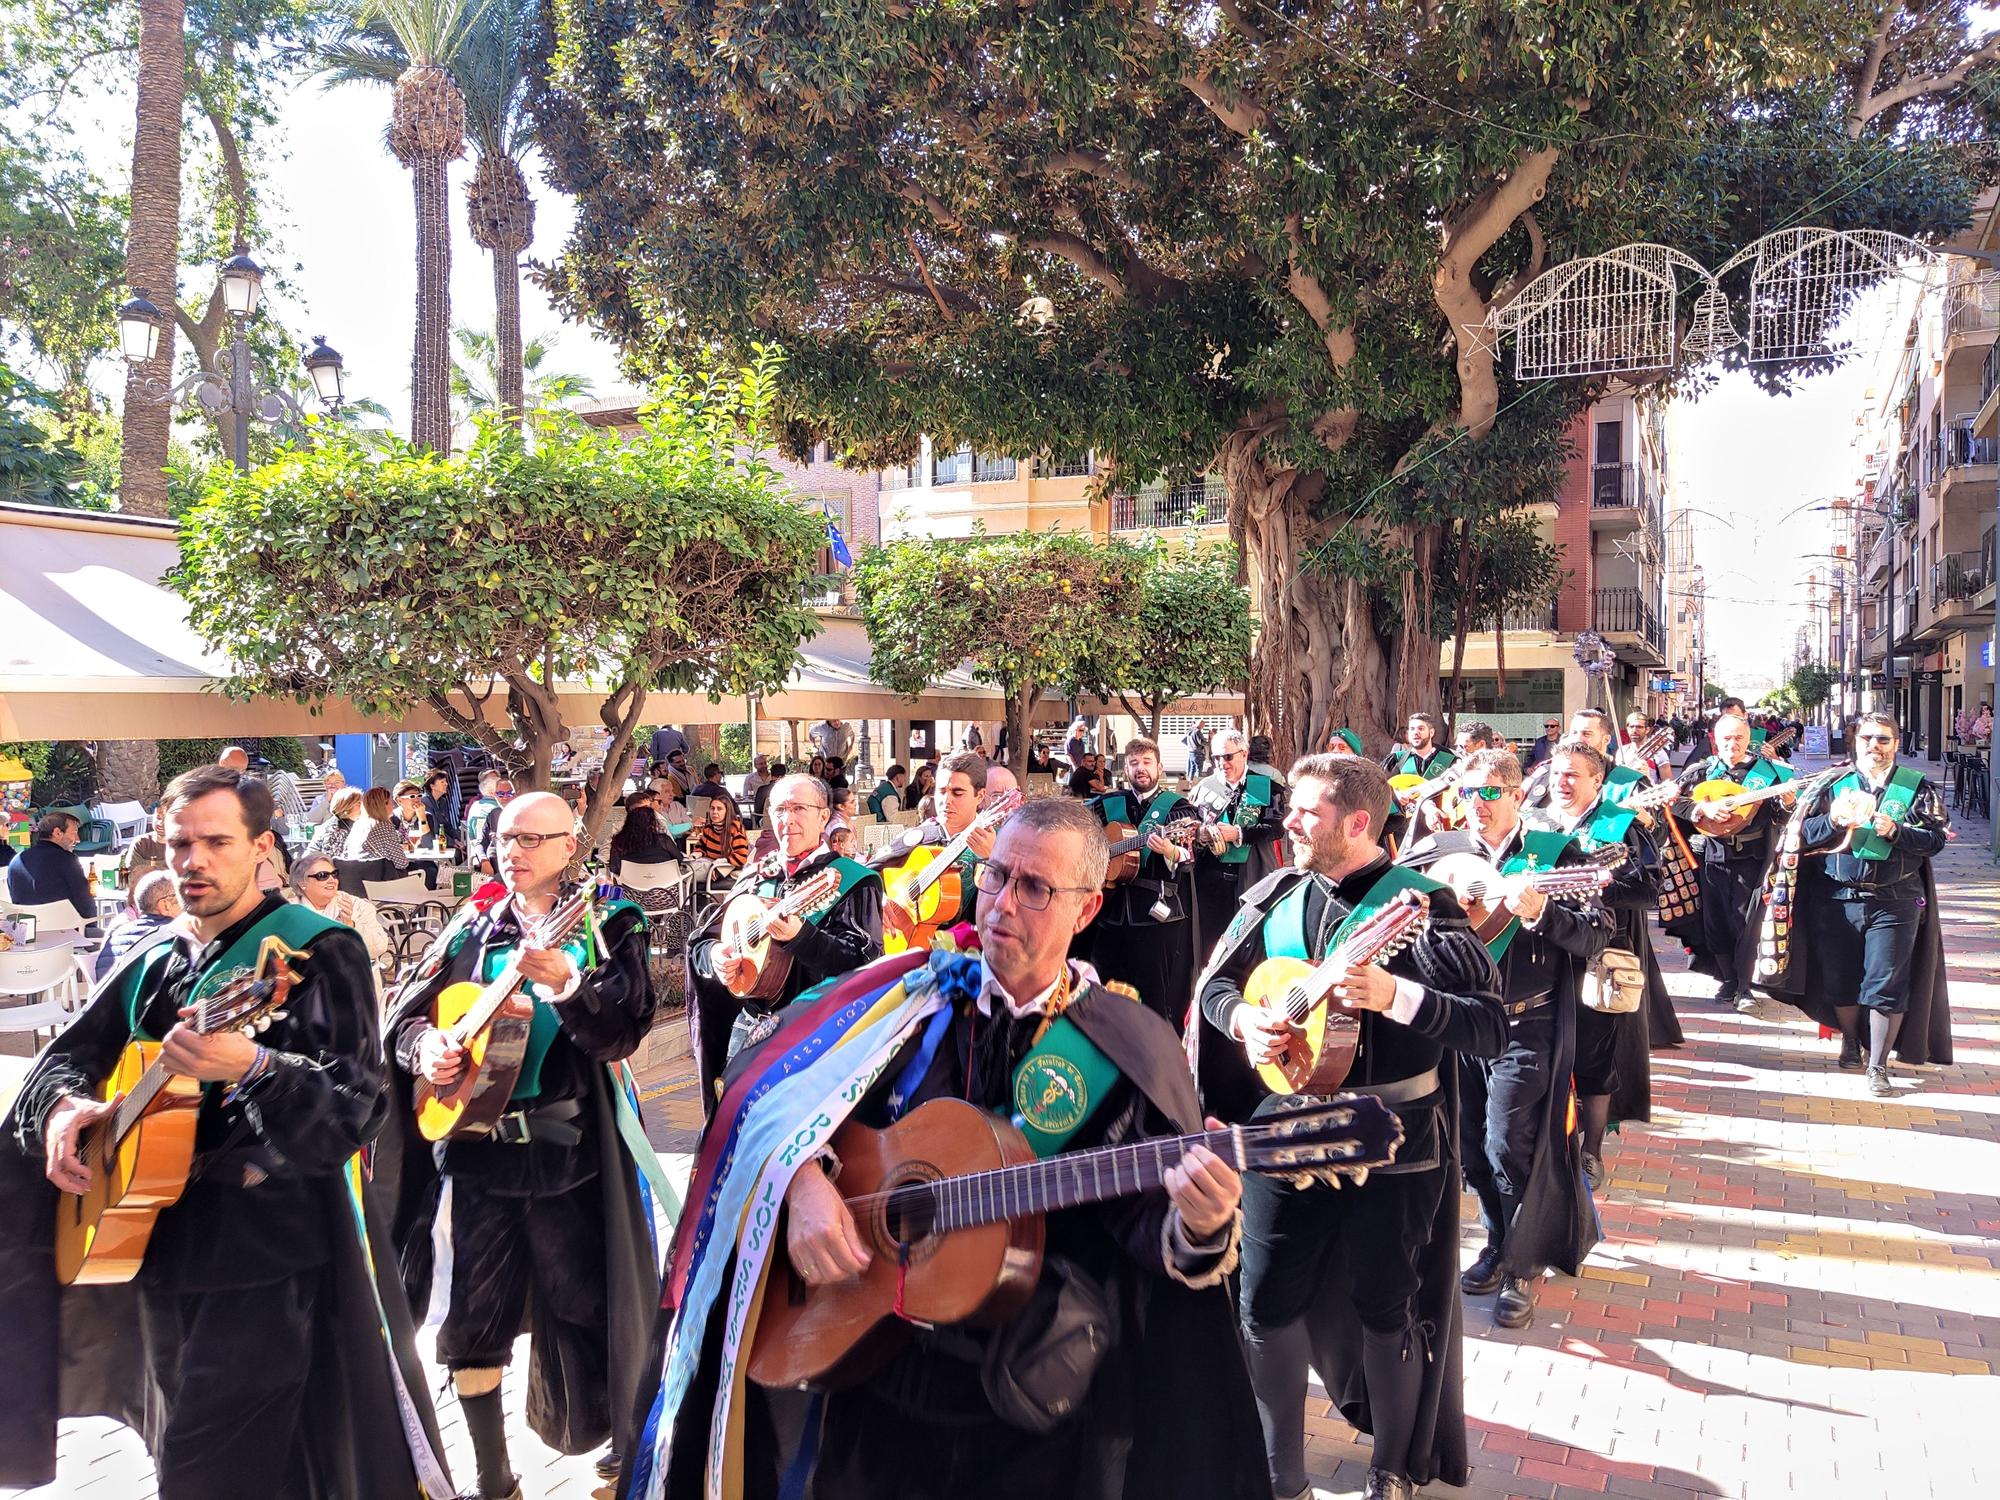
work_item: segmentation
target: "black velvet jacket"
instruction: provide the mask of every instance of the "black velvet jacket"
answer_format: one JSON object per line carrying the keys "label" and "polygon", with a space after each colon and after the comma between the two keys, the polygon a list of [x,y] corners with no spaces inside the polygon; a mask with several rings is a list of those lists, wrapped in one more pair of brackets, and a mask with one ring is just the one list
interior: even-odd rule
{"label": "black velvet jacket", "polygon": [[[1884,900],[1915,899],[1923,895],[1923,865],[1944,849],[1949,821],[1942,797],[1935,785],[1923,777],[1913,795],[1907,820],[1898,824],[1888,841],[1892,847],[1889,857],[1880,861],[1861,860],[1849,852],[1827,853],[1822,864],[1830,888]],[[1808,854],[1835,847],[1845,840],[1850,830],[1832,823],[1833,788],[1828,787],[1808,810],[1801,831],[1802,851]]]}

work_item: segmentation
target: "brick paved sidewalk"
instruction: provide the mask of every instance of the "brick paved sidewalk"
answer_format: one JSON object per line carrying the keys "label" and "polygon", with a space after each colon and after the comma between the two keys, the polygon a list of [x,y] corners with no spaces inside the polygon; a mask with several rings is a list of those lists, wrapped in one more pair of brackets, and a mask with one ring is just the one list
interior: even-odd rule
{"label": "brick paved sidewalk", "polygon": [[[1599,1202],[1606,1237],[1580,1278],[1545,1281],[1535,1327],[1515,1334],[1492,1326],[1489,1297],[1467,1307],[1467,1392],[1475,1471],[1468,1491],[1433,1485],[1427,1495],[1554,1497],[1810,1496],[1817,1500],[2000,1496],[2000,1460],[1987,1437],[2000,1423],[2000,890],[1983,823],[1968,824],[1938,864],[1958,1042],[1953,1067],[1899,1071],[1896,1099],[1874,1101],[1802,1019],[1762,1022],[1710,1004],[1707,980],[1670,973],[1688,1044],[1654,1056],[1655,1123],[1614,1136],[1607,1153],[1611,1179]],[[106,1422],[65,1424],[59,1484],[30,1494],[148,1500],[154,1489],[137,1441]],[[700,1112],[684,1059],[657,1058],[643,1075],[649,1133],[683,1174]],[[509,1379],[513,1440],[528,1497],[603,1494],[585,1459],[563,1459],[540,1448],[519,1420],[522,1380]],[[1317,1398],[1309,1421],[1311,1459],[1324,1495],[1359,1494],[1367,1449]],[[449,1395],[441,1399],[455,1473],[472,1473],[462,1425]],[[1479,1238],[1469,1197],[1464,1258],[1469,1264]]]}

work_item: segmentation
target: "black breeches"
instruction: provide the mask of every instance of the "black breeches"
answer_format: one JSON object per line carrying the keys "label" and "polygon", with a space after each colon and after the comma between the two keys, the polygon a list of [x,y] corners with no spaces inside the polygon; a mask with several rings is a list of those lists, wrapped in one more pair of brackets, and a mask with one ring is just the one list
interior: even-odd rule
{"label": "black breeches", "polygon": [[147,1359],[163,1395],[166,1418],[155,1450],[161,1500],[296,1500],[315,1494],[306,1439],[315,1422],[305,1405],[325,1277],[320,1267],[260,1286],[196,1293],[141,1290],[140,1307]]}
{"label": "black breeches", "polygon": [[1871,900],[1840,899],[1816,893],[1806,906],[1807,927],[1815,947],[1814,963],[1825,982],[1825,993],[1836,1005],[1856,1005],[1884,1014],[1902,1014],[1907,1007],[1922,916],[1922,898]]}
{"label": "black breeches", "polygon": [[1195,936],[1199,961],[1204,961],[1235,916],[1245,886],[1241,873],[1249,867],[1247,862],[1238,865],[1198,864],[1194,876],[1197,930]]}
{"label": "black breeches", "polygon": [[1574,1075],[1576,1092],[1583,1097],[1610,1096],[1623,1086],[1617,1056],[1623,1029],[1641,1023],[1642,1013],[1610,1014],[1579,1005],[1577,1010]]}
{"label": "black breeches", "polygon": [[1445,1185],[1441,1166],[1415,1172],[1371,1175],[1363,1186],[1315,1184],[1304,1189],[1258,1172],[1244,1175],[1240,1312],[1249,1333],[1290,1323],[1304,1316],[1318,1297],[1338,1255],[1345,1259],[1349,1298],[1365,1329],[1400,1339],[1416,1323],[1421,1259]]}
{"label": "black breeches", "polygon": [[450,1371],[505,1367],[522,1330],[531,1289],[540,1314],[569,1326],[579,1337],[564,1340],[565,1349],[576,1348],[597,1361],[596,1389],[602,1387],[607,1359],[607,1282],[604,1216],[599,1180],[593,1177],[564,1192],[534,1196],[501,1195],[486,1190],[479,1177],[456,1173],[449,1179],[453,1260],[448,1308],[438,1336],[438,1358]]}
{"label": "black breeches", "polygon": [[1136,989],[1143,1003],[1181,1032],[1188,1018],[1194,975],[1191,921],[1120,926],[1100,924],[1092,929],[1089,961],[1102,980],[1123,982]]}
{"label": "black breeches", "polygon": [[1555,1018],[1552,1005],[1510,1020],[1508,1046],[1497,1060],[1459,1057],[1462,1154],[1466,1179],[1480,1202],[1482,1223],[1491,1244],[1502,1245],[1528,1183],[1544,1123],[1549,1091],[1568,1082],[1554,1078]]}
{"label": "black breeches", "polygon": [[1733,987],[1744,981],[1739,962],[1738,948],[1764,868],[1761,859],[1726,860],[1705,858],[1700,871],[1702,943],[1723,985]]}

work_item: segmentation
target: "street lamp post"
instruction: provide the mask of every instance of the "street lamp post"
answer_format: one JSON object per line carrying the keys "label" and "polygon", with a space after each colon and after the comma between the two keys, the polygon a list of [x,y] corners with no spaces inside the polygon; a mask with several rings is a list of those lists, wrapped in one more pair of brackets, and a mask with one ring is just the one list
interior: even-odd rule
{"label": "street lamp post", "polygon": [[[260,303],[263,271],[250,256],[238,253],[222,264],[219,274],[229,333],[227,374],[203,367],[174,384],[150,376],[137,387],[146,400],[172,405],[190,397],[213,417],[228,411],[233,417],[230,459],[239,470],[249,470],[249,422],[278,423],[288,416],[303,422],[307,414],[285,391],[257,386],[251,369],[247,325]],[[154,356],[167,317],[142,288],[118,310],[120,351],[130,364],[143,364]],[[343,401],[341,356],[317,336],[313,347],[302,359],[318,400],[328,411],[337,411]]]}

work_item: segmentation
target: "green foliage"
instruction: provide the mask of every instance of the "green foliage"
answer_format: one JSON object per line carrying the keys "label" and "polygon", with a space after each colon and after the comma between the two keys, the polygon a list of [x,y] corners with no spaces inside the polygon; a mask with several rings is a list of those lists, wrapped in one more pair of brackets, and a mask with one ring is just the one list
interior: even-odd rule
{"label": "green foliage", "polygon": [[74,503],[73,490],[82,461],[64,433],[60,399],[0,363],[0,502],[64,506]]}
{"label": "green foliage", "polygon": [[[1249,590],[1237,581],[1236,553],[1227,546],[1155,544],[1143,549],[1142,600],[1137,617],[1136,641],[1124,646],[1124,664],[1117,672],[1093,662],[1081,674],[1081,686],[1107,699],[1122,699],[1127,712],[1155,731],[1158,717],[1180,699],[1230,687],[1247,676],[1253,637]],[[1086,642],[1097,639],[1101,631],[1085,631]]]}
{"label": "green foliage", "polygon": [[1823,663],[1809,662],[1794,669],[1782,690],[1788,693],[1796,712],[1809,712],[1826,703],[1842,678],[1839,669]]}
{"label": "green foliage", "polygon": [[233,746],[241,747],[254,759],[260,755],[275,769],[302,776],[306,769],[306,757],[298,739],[289,735],[235,740],[213,739],[166,739],[159,741],[159,775],[162,786],[187,770],[215,763],[224,749]]}
{"label": "green foliage", "polygon": [[1090,677],[1126,681],[1140,645],[1136,625],[1144,600],[1148,554],[1131,544],[1054,530],[946,539],[909,539],[863,552],[854,569],[856,596],[872,650],[873,672],[887,687],[915,699],[934,678],[965,664],[977,679],[1000,688],[1008,697],[1012,743],[1024,743],[1025,715],[1043,687],[1076,690]]}
{"label": "green foliage", "polygon": [[0,742],[0,760],[15,759],[25,765],[38,780],[47,776],[52,742]]}
{"label": "green foliage", "polygon": [[726,773],[748,772],[751,768],[753,753],[747,724],[730,723],[720,726],[718,759]]}
{"label": "green foliage", "polygon": [[87,382],[89,363],[115,341],[114,317],[122,286],[126,205],[86,170],[72,150],[0,125],[0,318],[10,346],[24,347],[58,373],[66,403],[77,408],[90,404]]}
{"label": "green foliage", "polygon": [[[768,349],[743,371],[671,371],[655,389],[634,440],[547,413],[532,451],[504,424],[482,423],[469,451],[447,458],[394,441],[378,456],[339,430],[244,477],[219,471],[181,525],[181,562],[169,580],[189,601],[194,628],[241,667],[227,687],[237,696],[280,695],[314,705],[339,696],[391,717],[422,701],[523,774],[543,779],[562,728],[556,683],[587,682],[604,695],[599,715],[615,736],[607,759],[620,775],[649,688],[767,692],[785,680],[817,618],[799,602],[821,536],[816,518],[786,501],[778,475],[756,460],[736,457],[739,443],[754,448],[781,361]],[[507,711],[506,733],[483,717],[487,701]]]}
{"label": "green foliage", "polygon": [[[494,334],[461,326],[453,331],[461,353],[454,361],[450,379],[452,394],[466,416],[492,414],[500,409],[497,348]],[[588,377],[571,372],[542,367],[558,341],[553,334],[526,339],[522,348],[523,400],[529,408],[557,408],[594,395],[594,384]]]}
{"label": "green foliage", "polygon": [[88,748],[79,742],[62,741],[49,744],[39,766],[29,763],[37,772],[31,794],[36,808],[85,805],[94,797],[96,786],[96,763]]}

